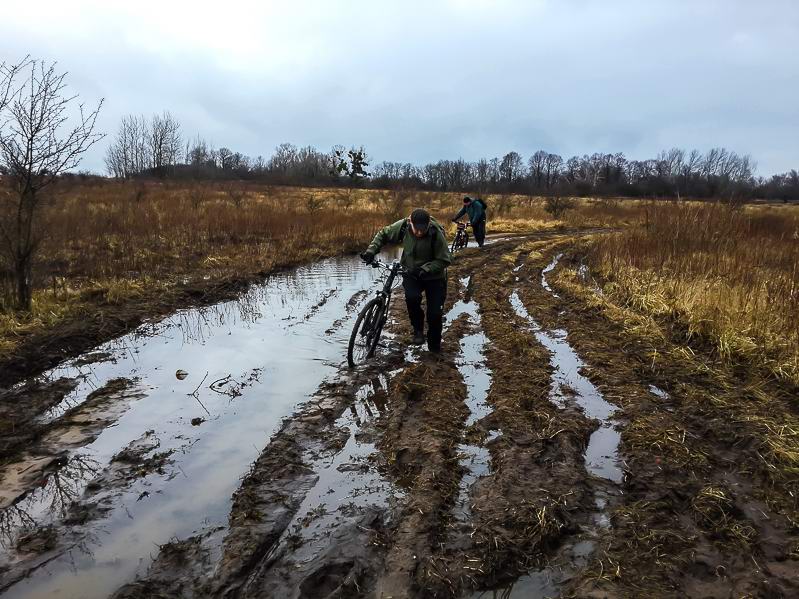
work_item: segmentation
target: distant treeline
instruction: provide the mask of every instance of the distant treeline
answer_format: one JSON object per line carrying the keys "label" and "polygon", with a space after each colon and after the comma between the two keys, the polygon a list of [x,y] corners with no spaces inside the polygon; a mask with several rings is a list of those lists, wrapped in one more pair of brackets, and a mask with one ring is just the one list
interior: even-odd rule
{"label": "distant treeline", "polygon": [[[409,163],[385,162],[372,165],[366,160],[362,168],[347,173],[336,167],[342,156],[353,155],[342,146],[336,146],[326,153],[310,146],[298,147],[288,143],[280,144],[270,157],[258,156],[253,158],[225,147],[215,148],[199,137],[184,142],[178,121],[169,112],[149,118],[126,116],[106,153],[107,173],[118,178],[153,177],[176,179],[230,179],[253,180],[272,184],[314,186],[347,185],[479,193],[514,193],[543,195],[718,198],[740,201],[756,197],[799,202],[799,173],[795,170],[766,178],[755,175],[756,165],[748,155],[741,155],[723,148],[714,148],[704,153],[673,148],[646,160],[629,159],[622,153],[600,153],[564,158],[557,154],[541,150],[526,159],[514,150],[502,156],[475,161],[441,160],[421,166]],[[363,158],[366,152],[360,147],[353,153]]]}

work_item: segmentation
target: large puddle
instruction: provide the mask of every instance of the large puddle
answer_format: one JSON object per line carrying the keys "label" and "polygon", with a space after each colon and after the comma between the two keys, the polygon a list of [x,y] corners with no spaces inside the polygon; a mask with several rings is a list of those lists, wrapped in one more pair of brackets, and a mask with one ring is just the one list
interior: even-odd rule
{"label": "large puddle", "polygon": [[[160,545],[212,526],[226,526],[233,493],[251,462],[259,455],[283,420],[314,392],[323,379],[337,372],[344,358],[351,320],[357,311],[357,298],[366,298],[379,271],[363,267],[355,257],[327,260],[270,278],[265,284],[254,287],[238,300],[209,308],[184,311],[95,349],[108,359],[83,366],[84,359],[75,360],[45,374],[46,378],[77,378],[80,385],[44,418],[52,420],[85,401],[90,392],[117,378],[134,379],[136,389],[144,395],[87,446],[74,448],[36,488],[0,514],[2,561],[13,568],[25,557],[38,569],[6,591],[4,597],[106,597],[122,584],[145,572]],[[157,440],[158,452],[171,452],[169,465],[120,488],[109,512],[83,526],[68,550],[41,564],[13,551],[21,530],[60,522],[72,501],[86,496],[88,483],[124,448],[147,432]],[[362,455],[352,434],[342,456]],[[328,505],[352,499],[343,489],[341,497],[327,496]],[[342,465],[334,462],[329,465],[337,473]]]}

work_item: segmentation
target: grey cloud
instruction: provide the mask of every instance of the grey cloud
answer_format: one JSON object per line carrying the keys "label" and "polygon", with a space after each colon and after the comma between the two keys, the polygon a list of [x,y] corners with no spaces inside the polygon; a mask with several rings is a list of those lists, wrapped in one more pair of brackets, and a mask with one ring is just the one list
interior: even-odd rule
{"label": "grey cloud", "polygon": [[[282,140],[326,149],[334,143],[364,144],[375,159],[421,162],[442,158],[494,156],[513,149],[526,156],[542,147],[566,155],[619,150],[633,157],[650,157],[667,146],[707,148],[722,145],[756,158],[761,175],[799,167],[799,5],[791,1],[617,1],[482,2],[478,0],[452,0],[445,2],[292,2],[245,23],[245,38],[232,27],[194,36],[190,30],[160,41],[147,19],[129,20],[110,9],[82,9],[79,35],[56,22],[29,26],[13,17],[0,24],[0,51],[7,60],[26,54],[57,59],[70,73],[70,86],[87,100],[108,98],[100,126],[113,134],[122,115],[170,110],[182,121],[184,132],[254,155],[267,154]],[[86,167],[102,170],[102,148],[87,159]],[[229,2],[213,10],[237,10],[238,2]],[[214,14],[199,27],[214,25]],[[193,26],[177,21],[174,28]],[[249,9],[238,9],[245,20]]]}

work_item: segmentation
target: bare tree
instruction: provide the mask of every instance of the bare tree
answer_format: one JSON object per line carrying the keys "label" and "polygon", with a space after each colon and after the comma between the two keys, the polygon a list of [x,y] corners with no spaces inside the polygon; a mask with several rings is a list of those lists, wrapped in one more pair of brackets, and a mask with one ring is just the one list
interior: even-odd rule
{"label": "bare tree", "polygon": [[143,116],[130,115],[123,118],[116,137],[106,151],[105,162],[108,173],[118,178],[129,178],[139,175],[152,167],[152,156],[149,149],[151,139],[149,125]]}
{"label": "bare tree", "polygon": [[520,155],[516,151],[511,151],[503,157],[500,167],[499,166],[501,179],[508,185],[512,185],[515,181],[524,175],[524,163]]}
{"label": "bare tree", "polygon": [[85,152],[104,136],[95,132],[95,125],[103,100],[92,110],[86,111],[83,104],[77,104],[77,114],[70,118],[77,97],[66,93],[65,73],[57,73],[55,63],[48,65],[43,61],[32,60],[26,66],[31,72],[15,90],[14,81],[20,71],[4,66],[0,78],[0,89],[12,90],[0,110],[0,164],[7,175],[13,191],[0,207],[0,239],[3,249],[13,264],[16,292],[15,304],[20,309],[29,310],[31,306],[32,264],[43,234],[39,212],[45,198],[44,192],[61,174],[77,166]]}
{"label": "bare tree", "polygon": [[531,180],[533,188],[539,191],[543,186],[545,175],[548,152],[541,150],[536,152],[529,158],[528,163],[529,176]]}
{"label": "bare tree", "polygon": [[546,181],[546,186],[548,190],[556,183],[560,174],[563,163],[563,159],[560,155],[549,153],[546,157],[545,165]]}
{"label": "bare tree", "polygon": [[[27,64],[28,56],[17,64],[9,64],[0,61],[0,117],[1,119],[10,98],[15,94],[15,81],[20,72]],[[13,270],[10,259],[6,265],[2,258],[10,258],[9,252],[0,252],[0,310],[8,303],[14,303],[15,289]],[[11,190],[7,188],[2,178],[4,169],[0,169],[0,208],[5,210],[6,206],[10,206],[12,201]],[[2,120],[0,120],[0,135],[2,135]],[[0,216],[4,216],[1,212]]]}
{"label": "bare tree", "polygon": [[148,132],[148,142],[150,157],[150,165],[157,176],[163,178],[177,163],[181,145],[180,126],[178,122],[169,112],[165,111],[162,115],[153,115]]}
{"label": "bare tree", "polygon": [[219,163],[217,166],[224,171],[232,170],[233,162],[233,151],[226,147],[219,148],[217,156],[218,156]]}

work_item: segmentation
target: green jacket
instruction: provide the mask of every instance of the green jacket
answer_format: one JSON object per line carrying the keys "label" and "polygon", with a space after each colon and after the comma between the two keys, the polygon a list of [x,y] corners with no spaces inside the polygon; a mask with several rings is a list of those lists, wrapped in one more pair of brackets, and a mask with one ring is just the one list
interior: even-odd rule
{"label": "green jacket", "polygon": [[447,266],[452,262],[444,231],[440,224],[431,218],[431,222],[426,235],[419,239],[411,232],[409,219],[403,219],[383,228],[376,234],[367,251],[376,255],[386,243],[397,244],[402,243],[403,251],[400,261],[403,268],[409,272],[418,268],[426,273],[425,278],[430,280],[445,278]]}
{"label": "green jacket", "polygon": [[461,218],[464,214],[468,214],[469,220],[472,224],[479,222],[481,220],[485,220],[486,214],[482,201],[478,199],[473,199],[468,205],[464,205],[458,213],[453,217],[453,221]]}

